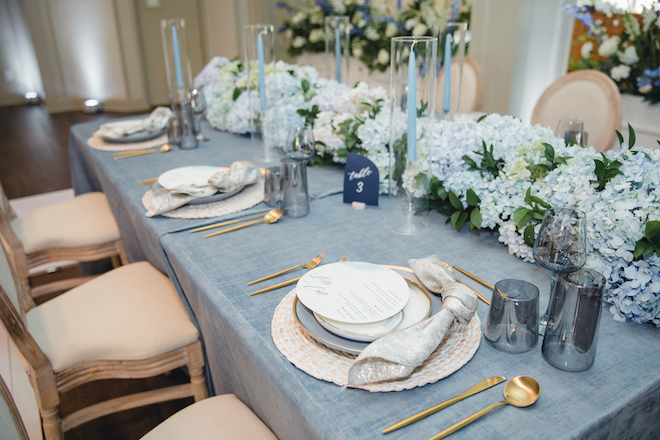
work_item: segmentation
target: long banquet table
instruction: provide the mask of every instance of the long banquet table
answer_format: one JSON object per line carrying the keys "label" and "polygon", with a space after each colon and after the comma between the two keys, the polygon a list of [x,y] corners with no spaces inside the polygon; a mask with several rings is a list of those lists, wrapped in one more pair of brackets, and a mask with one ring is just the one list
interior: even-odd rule
{"label": "long banquet table", "polygon": [[[292,365],[276,348],[271,337],[271,320],[275,308],[293,286],[250,297],[253,288],[302,275],[301,270],[255,286],[246,286],[247,282],[284,268],[308,261],[319,252],[326,254],[323,263],[334,262],[346,255],[352,260],[406,266],[408,260],[437,254],[442,260],[471,272],[492,283],[505,278],[520,278],[536,284],[541,292],[541,309],[546,305],[550,281],[542,269],[510,255],[494,233],[483,231],[453,231],[440,214],[432,212],[429,232],[418,236],[393,235],[384,228],[386,197],[380,197],[380,206],[360,211],[351,208],[334,189],[342,188],[343,170],[337,166],[315,167],[309,169],[310,193],[331,195],[312,201],[309,216],[296,219],[284,217],[274,225],[259,225],[208,239],[188,231],[192,228],[216,222],[218,218],[194,220],[147,218],[141,200],[148,187],[136,183],[176,167],[188,165],[229,166],[233,161],[251,159],[256,150],[249,138],[212,130],[205,121],[204,132],[211,140],[192,150],[179,150],[114,161],[108,152],[90,149],[85,143],[99,123],[77,124],[70,131],[70,156],[75,193],[99,190],[106,192],[131,260],[148,260],[171,277],[202,333],[214,393],[235,393],[282,439],[361,439],[386,438],[427,439],[448,426],[502,398],[504,383],[450,406],[436,414],[385,436],[379,432],[394,422],[458,394],[486,377],[527,375],[536,379],[542,388],[540,398],[531,408],[501,407],[454,434],[453,438],[479,439],[660,438],[660,354],[657,329],[651,326],[616,322],[606,308],[602,314],[596,359],[592,368],[582,373],[566,373],[550,366],[542,359],[541,342],[530,352],[515,355],[497,351],[483,340],[473,358],[455,373],[435,383],[407,391],[380,393],[345,388],[316,379]],[[233,219],[270,210],[262,202],[251,209],[222,218]],[[483,325],[488,308],[480,302],[477,313]],[[466,279],[477,290],[490,299],[487,289]]]}

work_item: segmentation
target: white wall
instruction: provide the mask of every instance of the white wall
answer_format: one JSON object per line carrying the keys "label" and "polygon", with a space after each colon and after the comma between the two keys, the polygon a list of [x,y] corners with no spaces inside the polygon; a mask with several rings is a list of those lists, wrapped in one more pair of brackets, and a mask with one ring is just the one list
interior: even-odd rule
{"label": "white wall", "polygon": [[525,123],[530,123],[533,109],[544,90],[558,78],[567,73],[567,62],[570,50],[573,22],[573,18],[561,12],[560,7],[566,0],[537,0],[533,1],[520,1],[518,10],[517,33],[509,102],[508,114],[518,117]]}
{"label": "white wall", "polygon": [[43,92],[39,70],[30,35],[24,15],[21,0],[0,0],[0,105],[13,105],[22,103],[24,94],[29,91]]}

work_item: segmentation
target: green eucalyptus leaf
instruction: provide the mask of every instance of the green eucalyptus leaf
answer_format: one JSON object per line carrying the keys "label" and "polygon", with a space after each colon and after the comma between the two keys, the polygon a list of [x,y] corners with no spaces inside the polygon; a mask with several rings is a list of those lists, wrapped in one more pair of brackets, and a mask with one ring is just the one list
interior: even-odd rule
{"label": "green eucalyptus leaf", "polygon": [[469,217],[468,213],[465,211],[459,212],[459,216],[455,227],[457,231],[460,231],[462,228],[466,223]]}
{"label": "green eucalyptus leaf", "polygon": [[648,240],[656,246],[660,248],[660,221],[649,221],[646,225],[645,231],[645,235]]}
{"label": "green eucalyptus leaf", "polygon": [[462,211],[464,208],[459,198],[453,192],[449,191],[448,194],[450,203],[455,209],[460,210]]}
{"label": "green eucalyptus leaf", "polygon": [[629,149],[632,149],[636,141],[636,137],[635,132],[630,123],[628,123],[629,135]]}
{"label": "green eucalyptus leaf", "polygon": [[451,223],[452,227],[456,229],[456,225],[458,220],[461,213],[461,211],[455,211],[451,216]]}
{"label": "green eucalyptus leaf", "polygon": [[468,206],[476,206],[480,203],[480,199],[477,195],[472,188],[469,188],[466,193],[466,195]]}
{"label": "green eucalyptus leaf", "polygon": [[531,224],[526,227],[524,231],[523,236],[524,241],[528,246],[533,247],[535,239],[534,229],[534,225]]}
{"label": "green eucalyptus leaf", "polygon": [[479,229],[481,228],[482,218],[479,207],[478,207],[474,209],[473,209],[470,214],[470,224],[475,228]]}
{"label": "green eucalyptus leaf", "polygon": [[619,141],[619,145],[623,144],[624,143],[624,139],[622,134],[617,130],[615,130],[617,136]]}

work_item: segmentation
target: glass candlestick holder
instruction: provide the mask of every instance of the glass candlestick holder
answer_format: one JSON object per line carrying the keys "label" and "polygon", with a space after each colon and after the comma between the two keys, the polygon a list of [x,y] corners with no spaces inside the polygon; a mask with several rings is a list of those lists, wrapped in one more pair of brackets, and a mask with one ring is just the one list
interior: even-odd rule
{"label": "glass candlestick holder", "polygon": [[387,228],[394,232],[404,234],[417,234],[428,230],[430,168],[429,149],[431,138],[430,130],[433,120],[436,76],[435,71],[437,51],[437,37],[394,37],[391,43],[391,73],[390,88],[391,106],[390,139],[389,149],[390,157],[388,179],[389,186],[388,197]]}
{"label": "glass candlestick holder", "polygon": [[325,18],[325,51],[327,69],[325,77],[333,79],[340,83],[350,84],[349,75],[350,47],[350,33],[351,25],[349,16],[329,16]]}

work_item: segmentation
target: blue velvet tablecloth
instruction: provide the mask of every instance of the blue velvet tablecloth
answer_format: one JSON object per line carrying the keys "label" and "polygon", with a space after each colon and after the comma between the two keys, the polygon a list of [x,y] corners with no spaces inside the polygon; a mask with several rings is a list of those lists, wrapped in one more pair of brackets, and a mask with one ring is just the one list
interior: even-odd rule
{"label": "blue velvet tablecloth", "polygon": [[[474,412],[502,399],[504,383],[453,405],[432,416],[387,435],[379,433],[383,428],[412,414],[454,396],[486,377],[527,375],[536,379],[542,388],[539,401],[529,408],[501,407],[456,433],[451,438],[482,439],[660,438],[660,332],[652,326],[615,322],[607,309],[603,309],[595,363],[590,370],[573,374],[555,369],[542,359],[540,339],[536,349],[523,354],[500,353],[483,340],[474,357],[461,369],[437,383],[407,391],[379,393],[343,388],[314,378],[292,365],[276,348],[269,333],[273,311],[291,287],[251,297],[252,287],[245,284],[263,275],[310,260],[318,251],[325,254],[324,263],[337,261],[344,256],[356,261],[407,266],[407,260],[437,254],[442,260],[472,272],[492,284],[503,278],[519,278],[536,284],[541,292],[541,309],[546,305],[550,281],[542,269],[510,255],[494,233],[483,231],[453,231],[440,214],[432,212],[430,232],[419,236],[393,235],[384,229],[386,198],[381,197],[380,206],[358,211],[343,203],[339,194],[313,200],[309,216],[297,219],[285,218],[272,225],[259,225],[209,239],[188,230],[220,219],[180,220],[161,217],[147,219],[141,199],[148,187],[136,184],[172,168],[188,165],[229,165],[236,160],[251,159],[256,151],[249,138],[215,131],[204,125],[205,133],[212,139],[193,150],[179,150],[114,161],[109,153],[90,149],[85,142],[99,123],[78,124],[71,128],[70,147],[73,184],[77,193],[101,189],[107,194],[131,260],[148,260],[172,278],[203,335],[209,369],[215,393],[235,393],[282,439],[426,439]],[[332,166],[309,169],[310,192],[317,194],[342,186],[342,168]],[[270,210],[262,203],[250,209],[221,219],[246,216]],[[258,285],[265,286],[303,274],[298,271]],[[481,302],[477,312],[483,324],[488,308]],[[477,283],[468,282],[488,299],[491,293]]]}

